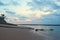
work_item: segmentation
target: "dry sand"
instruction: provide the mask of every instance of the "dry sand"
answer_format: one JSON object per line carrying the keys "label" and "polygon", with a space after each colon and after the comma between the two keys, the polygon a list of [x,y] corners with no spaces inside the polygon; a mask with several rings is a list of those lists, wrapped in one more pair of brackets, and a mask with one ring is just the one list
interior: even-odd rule
{"label": "dry sand", "polygon": [[32,31],[28,29],[24,29],[14,28],[8,28],[0,27],[0,40],[45,40],[45,37],[37,35],[31,32]]}

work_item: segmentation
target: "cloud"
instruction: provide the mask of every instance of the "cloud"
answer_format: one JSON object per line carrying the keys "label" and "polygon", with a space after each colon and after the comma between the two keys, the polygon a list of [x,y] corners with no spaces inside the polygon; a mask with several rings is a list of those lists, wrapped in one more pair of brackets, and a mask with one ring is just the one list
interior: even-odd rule
{"label": "cloud", "polygon": [[[52,11],[53,9],[56,10],[56,9],[60,9],[60,8],[57,3],[56,4],[54,0],[33,0],[33,1],[28,3],[28,5],[33,7],[33,10],[35,8],[35,9],[38,9],[43,11]],[[43,8],[45,8],[44,10]],[[47,8],[46,8],[47,7]],[[48,9],[49,8],[49,9]],[[46,9],[46,10],[45,10]]]}
{"label": "cloud", "polygon": [[60,6],[60,0],[53,0],[56,5],[59,6]]}
{"label": "cloud", "polygon": [[20,5],[18,1],[14,0],[0,0],[0,6],[8,6],[9,5],[16,6]]}
{"label": "cloud", "polygon": [[4,3],[0,2],[0,6],[4,5]]}
{"label": "cloud", "polygon": [[48,16],[45,16],[41,19],[42,23],[43,23],[46,24],[44,23],[49,24],[60,24],[60,19],[59,18],[60,16],[52,15],[46,15]]}
{"label": "cloud", "polygon": [[25,22],[31,22],[33,20],[29,19],[26,19]]}
{"label": "cloud", "polygon": [[6,11],[6,13],[11,14],[15,14],[15,12],[10,11]]}
{"label": "cloud", "polygon": [[0,0],[0,14],[3,13],[6,15],[7,19],[5,20],[9,20],[6,22],[17,23],[59,23],[60,21],[59,22],[60,12],[60,1],[56,0]]}

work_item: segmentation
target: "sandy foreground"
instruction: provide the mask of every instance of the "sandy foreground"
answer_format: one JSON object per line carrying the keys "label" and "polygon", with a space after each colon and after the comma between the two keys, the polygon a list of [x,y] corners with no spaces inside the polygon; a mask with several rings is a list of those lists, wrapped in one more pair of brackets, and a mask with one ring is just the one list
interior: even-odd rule
{"label": "sandy foreground", "polygon": [[45,37],[37,35],[31,32],[33,30],[26,29],[14,28],[8,28],[0,27],[0,40],[46,40]]}

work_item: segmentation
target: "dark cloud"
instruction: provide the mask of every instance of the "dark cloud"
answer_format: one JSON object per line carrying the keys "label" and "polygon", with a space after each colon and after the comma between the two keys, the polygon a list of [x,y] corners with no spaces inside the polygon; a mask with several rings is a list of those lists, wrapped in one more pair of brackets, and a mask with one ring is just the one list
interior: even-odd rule
{"label": "dark cloud", "polygon": [[12,0],[9,0],[5,1],[0,1],[0,6],[6,6],[11,5],[15,6],[20,5],[17,1],[12,1],[14,0],[10,1]]}
{"label": "dark cloud", "polygon": [[0,2],[0,6],[5,5],[3,2]]}
{"label": "dark cloud", "polygon": [[20,20],[24,20],[28,18],[27,17],[19,15]]}
{"label": "dark cloud", "polygon": [[55,9],[60,9],[60,5],[59,7],[54,1],[50,0],[43,0],[37,1],[39,0],[33,0],[32,2],[28,2],[28,5],[34,7],[32,8],[38,9],[43,11],[43,8],[46,7],[50,7],[52,8],[48,10],[51,11],[51,9],[57,10]]}
{"label": "dark cloud", "polygon": [[15,14],[15,12],[10,11],[6,11],[6,13],[11,14]]}

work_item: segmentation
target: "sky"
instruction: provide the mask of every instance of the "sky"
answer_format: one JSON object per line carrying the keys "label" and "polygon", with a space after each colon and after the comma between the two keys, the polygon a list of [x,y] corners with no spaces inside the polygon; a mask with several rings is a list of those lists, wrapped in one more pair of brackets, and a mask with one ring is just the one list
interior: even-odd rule
{"label": "sky", "polygon": [[19,24],[60,24],[60,0],[0,0],[0,14],[5,14],[6,18],[5,19],[8,23]]}

